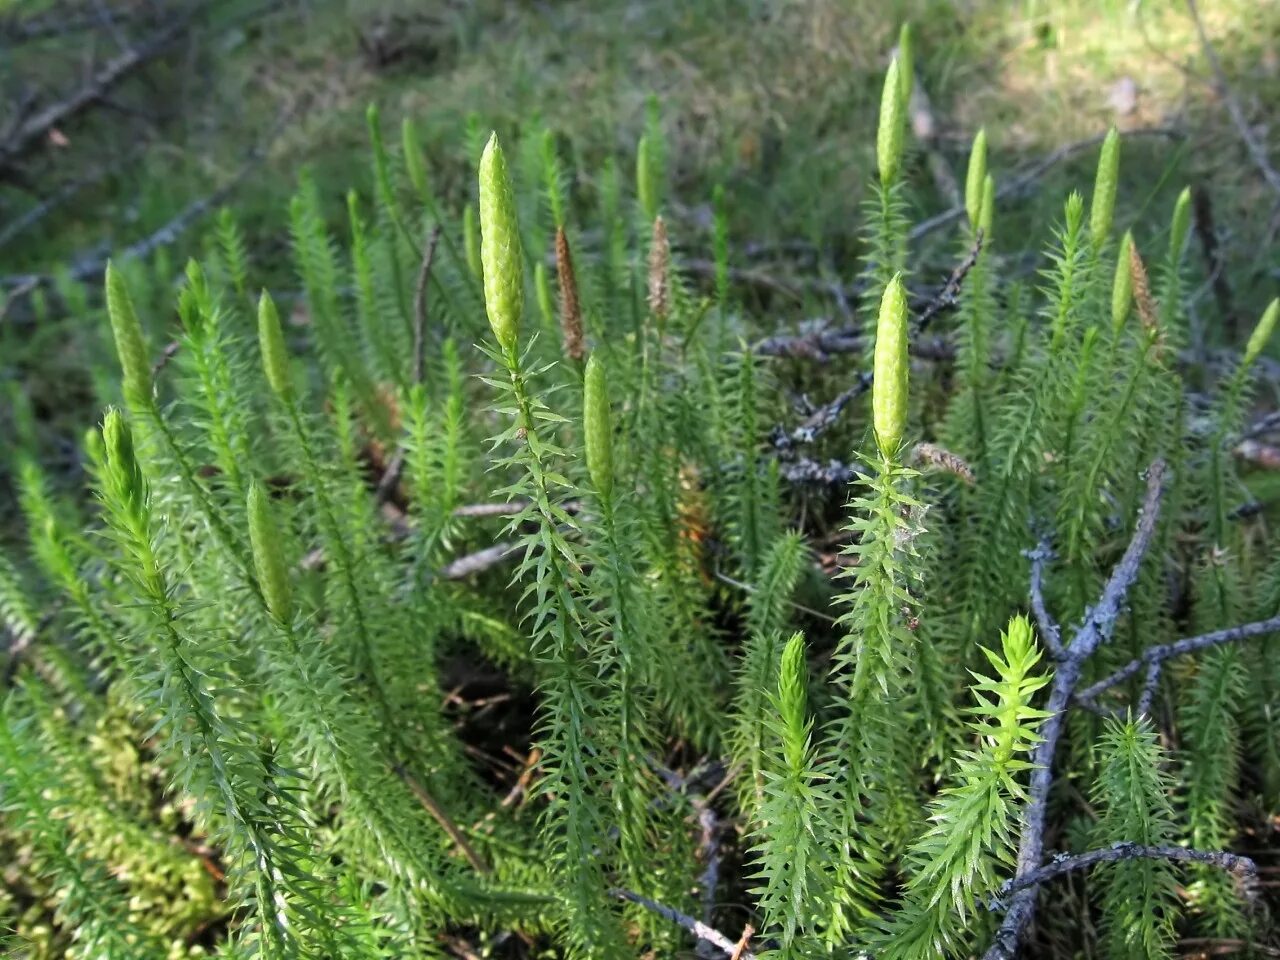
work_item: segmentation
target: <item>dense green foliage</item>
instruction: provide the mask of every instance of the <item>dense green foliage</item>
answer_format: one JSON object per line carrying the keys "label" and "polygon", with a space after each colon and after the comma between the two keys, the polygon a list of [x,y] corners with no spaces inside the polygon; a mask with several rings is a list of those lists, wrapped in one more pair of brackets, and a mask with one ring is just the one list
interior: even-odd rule
{"label": "dense green foliage", "polygon": [[[914,282],[907,260],[909,33],[884,85],[860,299],[862,384],[822,424],[855,479],[793,497],[769,426],[788,367],[758,354],[735,296],[719,192],[711,285],[693,285],[665,220],[668,155],[655,103],[635,156],[633,197],[614,168],[571,177],[552,134],[528,128],[512,150],[476,137],[477,204],[446,213],[424,168],[412,124],[392,150],[371,110],[372,187],[348,197],[349,244],[328,231],[315,181],[305,176],[287,212],[299,290],[260,294],[233,214],[220,218],[207,260],[184,271],[173,327],[164,265],[130,261],[107,268],[104,310],[83,310],[114,337],[121,376],[102,388],[115,403],[82,446],[90,498],[60,493],[24,437],[12,457],[28,542],[0,567],[0,618],[20,646],[0,717],[0,848],[13,855],[0,903],[18,933],[13,957],[428,957],[458,949],[604,960],[674,952],[683,934],[653,904],[692,915],[725,845],[743,866],[712,898],[751,897],[755,956],[963,957],[987,947],[1010,880],[1039,868],[1018,861],[1037,773],[1052,774],[1047,848],[1083,851],[1114,843],[1232,849],[1248,816],[1280,810],[1275,729],[1280,669],[1256,638],[1170,661],[1148,692],[1141,675],[1050,709],[1042,690],[1069,672],[1091,685],[1162,643],[1275,614],[1278,561],[1248,515],[1229,451],[1250,408],[1251,370],[1278,316],[1273,304],[1239,361],[1192,404],[1177,361],[1188,334],[1181,287],[1188,209],[1181,203],[1150,283],[1136,244],[1113,235],[1121,138],[1106,139],[1091,197],[1068,196],[1036,286],[1003,269],[998,208],[983,139],[974,146],[960,254],[973,256],[955,305]],[[1065,909],[1096,918],[1098,956],[1168,956],[1181,929],[1257,939],[1267,924],[1222,870],[1145,858],[1101,864]],[[1118,617],[1094,623],[1112,568],[1140,529],[1144,496],[1155,531]],[[457,690],[492,671],[513,704],[467,708]],[[925,317],[955,335],[955,357],[912,357]],[[1159,515],[1152,512],[1144,467],[1168,462]],[[835,584],[810,549],[836,525]],[[1062,727],[1055,768],[1036,770],[1032,755]],[[707,841],[708,810],[740,828]],[[1065,635],[1030,601],[1040,583]],[[524,772],[490,761],[505,748],[517,752]],[[1077,657],[1075,630],[1099,641]]]}

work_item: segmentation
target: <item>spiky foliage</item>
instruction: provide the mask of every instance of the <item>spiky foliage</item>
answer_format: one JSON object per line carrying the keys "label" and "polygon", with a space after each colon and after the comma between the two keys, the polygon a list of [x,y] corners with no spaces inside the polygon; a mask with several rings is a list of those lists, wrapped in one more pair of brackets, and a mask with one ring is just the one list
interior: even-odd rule
{"label": "spiky foliage", "polygon": [[740,800],[744,807],[758,809],[764,798],[765,759],[770,733],[770,693],[776,686],[779,657],[783,646],[781,634],[787,619],[789,601],[796,586],[808,550],[800,534],[790,533],[776,538],[750,594],[745,646],[738,668],[733,709],[734,727],[729,744],[734,762],[744,772],[739,780]]}
{"label": "spiky foliage", "polygon": [[982,648],[995,677],[974,673],[973,695],[978,704],[968,711],[977,718],[968,724],[976,746],[959,754],[951,782],[931,805],[928,829],[912,844],[906,859],[909,871],[906,899],[900,911],[876,934],[876,956],[909,960],[916,957],[957,955],[978,903],[998,887],[999,872],[1012,864],[1019,807],[1027,798],[1023,780],[1030,765],[1027,758],[1038,739],[1035,727],[1048,714],[1031,706],[1034,693],[1050,681],[1047,675],[1033,673],[1040,658],[1028,621],[1016,616],[1001,637],[1001,653]]}
{"label": "spiky foliage", "polygon": [[[369,170],[336,211],[307,174],[288,211],[296,291],[248,298],[290,268],[258,260],[228,212],[180,280],[173,312],[171,254],[112,264],[104,297],[119,369],[92,353],[87,372],[103,403],[128,407],[55,460],[38,404],[15,403],[7,452],[27,541],[2,551],[0,617],[7,645],[0,850],[18,866],[4,872],[0,908],[36,956],[405,957],[516,952],[612,960],[683,951],[672,915],[731,955],[739,916],[719,905],[748,902],[757,932],[742,948],[800,958],[861,952],[918,960],[985,950],[994,912],[1016,926],[1033,891],[1072,867],[1041,848],[1097,842],[1110,860],[1038,927],[1073,951],[1094,949],[1069,929],[1100,929],[1111,956],[1158,956],[1186,929],[1266,936],[1229,878],[1200,862],[1176,889],[1164,864],[1131,855],[1164,844],[1229,847],[1242,831],[1241,810],[1277,796],[1273,635],[1253,629],[1157,662],[1154,645],[1277,613],[1276,573],[1260,576],[1265,527],[1237,510],[1250,479],[1230,452],[1257,403],[1251,382],[1277,315],[1267,311],[1236,364],[1186,390],[1189,198],[1175,203],[1168,252],[1149,252],[1145,225],[1111,241],[1128,214],[1115,133],[1103,142],[1091,202],[1069,197],[1036,286],[1008,277],[984,135],[974,141],[956,254],[972,266],[936,301],[909,279],[905,221],[916,166],[904,146],[913,52],[909,27],[885,83],[862,274],[877,321],[856,374],[833,362],[813,376],[808,335],[783,363],[773,357],[790,305],[738,271],[732,176],[711,196],[710,260],[685,259],[702,239],[676,199],[656,99],[635,153],[576,170],[576,145],[529,118],[507,158],[475,116],[463,151],[481,166],[480,196],[454,196],[448,158],[432,169],[411,121],[392,146],[371,111]],[[63,274],[36,316],[64,307],[107,335],[96,293]],[[1135,530],[1150,540],[1130,587],[1099,603]],[[939,368],[914,341],[925,319],[958,353]],[[1053,666],[1041,665],[1025,619],[1034,547],[1036,613]],[[1154,527],[1141,465],[1168,459]],[[1082,707],[1152,718],[1103,725]]]}
{"label": "spiky foliage", "polygon": [[754,826],[754,850],[758,867],[755,877],[762,883],[755,891],[767,928],[781,928],[780,957],[791,958],[807,956],[817,938],[819,926],[825,921],[835,873],[831,857],[831,824],[826,820],[834,806],[832,797],[824,789],[812,737],[813,723],[808,704],[808,675],[803,634],[796,634],[784,646],[779,662],[776,686],[769,694],[771,711],[767,724],[773,741],[765,755],[763,799]]}
{"label": "spiky foliage", "polygon": [[197,648],[178,626],[182,616],[158,553],[150,488],[138,461],[129,424],[120,413],[111,410],[104,423],[103,437],[107,458],[101,494],[111,533],[121,549],[121,572],[133,582],[144,604],[145,623],[158,636],[162,666],[158,672],[148,661],[146,648],[130,650],[138,697],[154,698],[161,710],[165,750],[172,755],[174,787],[197,798],[196,821],[226,847],[238,896],[253,900],[259,923],[255,936],[257,948],[269,957],[293,957],[305,950],[296,928],[316,896],[292,794],[296,786],[279,782],[276,773],[265,768],[252,737],[241,721],[217,708],[218,687],[229,680],[214,660],[201,663],[196,657],[213,651]]}
{"label": "spiky foliage", "polygon": [[900,278],[894,277],[881,301],[874,352],[873,424],[877,455],[871,460],[863,491],[851,499],[846,530],[851,542],[844,548],[850,589],[837,599],[843,610],[838,622],[843,634],[832,658],[832,677],[839,690],[840,710],[828,733],[824,762],[843,811],[838,825],[843,846],[837,903],[843,917],[832,925],[836,929],[866,908],[869,878],[874,878],[884,858],[896,855],[910,834],[918,809],[911,731],[915,718],[889,705],[906,701],[912,691],[917,639],[909,625],[913,603],[909,591],[914,542],[921,532],[922,505],[911,496],[908,485],[914,474],[899,462],[907,413],[907,321],[905,297]]}
{"label": "spiky foliage", "polygon": [[67,825],[57,813],[60,785],[57,772],[48,767],[37,739],[32,736],[33,718],[19,716],[15,698],[11,694],[0,708],[0,768],[5,786],[0,790],[0,808],[7,821],[33,845],[33,869],[45,877],[59,900],[54,919],[74,931],[75,948],[89,956],[159,958],[159,946],[146,930],[129,919],[125,892],[100,861],[85,858],[79,844],[73,841]]}
{"label": "spiky foliage", "polygon": [[[1097,847],[1126,840],[1150,846],[1164,845],[1176,840],[1176,820],[1171,798],[1173,779],[1155,731],[1147,719],[1109,719],[1099,747],[1101,764],[1093,798],[1100,812],[1094,831]],[[1115,960],[1156,959],[1171,956],[1178,911],[1177,875],[1168,863],[1146,858],[1107,865],[1100,868],[1103,926],[1108,955]]]}
{"label": "spiky foliage", "polygon": [[524,558],[520,567],[535,655],[543,666],[542,694],[540,792],[549,800],[543,831],[555,858],[555,870],[564,885],[568,934],[575,951],[585,957],[604,957],[616,948],[622,932],[605,904],[604,874],[598,852],[606,840],[608,818],[602,793],[604,775],[588,737],[602,722],[597,660],[589,640],[593,616],[581,601],[581,562],[567,535],[577,527],[562,505],[570,484],[559,472],[565,452],[542,434],[542,424],[564,422],[531,394],[522,359],[519,333],[523,303],[523,266],[512,189],[504,155],[495,134],[486,146],[480,168],[481,239],[487,312],[496,343],[492,357],[508,374],[507,382],[491,381],[505,396],[500,412],[509,416],[509,425],[493,442],[494,451],[513,450],[502,455],[520,473],[501,495],[529,502],[512,526],[528,519],[534,530],[521,536]]}

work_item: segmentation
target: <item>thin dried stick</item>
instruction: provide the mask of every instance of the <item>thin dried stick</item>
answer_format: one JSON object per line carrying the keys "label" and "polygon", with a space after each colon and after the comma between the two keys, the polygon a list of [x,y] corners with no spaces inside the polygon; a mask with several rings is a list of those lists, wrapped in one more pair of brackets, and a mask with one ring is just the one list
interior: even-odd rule
{"label": "thin dried stick", "polygon": [[1186,0],[1188,11],[1192,18],[1213,77],[1213,85],[1221,98],[1253,162],[1271,189],[1280,195],[1280,175],[1271,164],[1265,147],[1258,139],[1231,88],[1220,60],[1210,40],[1198,10],[1195,0]]}
{"label": "thin dried stick", "polygon": [[1031,561],[1031,607],[1042,637],[1056,659],[1061,658],[1064,653],[1061,641],[1061,629],[1047,608],[1043,593],[1044,568],[1047,561],[1052,559],[1052,553],[1048,540],[1044,539],[1034,550],[1026,551],[1026,555]]}
{"label": "thin dried stick", "polygon": [[[1032,875],[1042,866],[1049,799],[1057,747],[1064,729],[1067,710],[1072,701],[1086,661],[1111,635],[1122,605],[1152,541],[1165,487],[1165,463],[1156,459],[1147,470],[1147,486],[1140,517],[1127,549],[1108,580],[1099,601],[1087,614],[1057,663],[1045,709],[1048,715],[1039,731],[1042,740],[1036,746],[1018,853],[1016,880]],[[983,960],[1015,960],[1022,935],[1035,917],[1038,890],[1034,886],[1015,893],[1002,923]]]}
{"label": "thin dried stick", "polygon": [[668,920],[676,923],[691,933],[700,940],[714,945],[731,958],[736,956],[741,960],[756,960],[755,955],[746,949],[739,951],[737,944],[716,930],[697,920],[672,908],[627,890],[616,888],[610,891],[614,897],[634,903]]}
{"label": "thin dried stick", "polygon": [[397,763],[394,768],[396,773],[408,786],[422,805],[460,849],[470,864],[478,873],[485,874],[490,873],[490,868],[456,825],[452,821],[423,785],[401,764]]}
{"label": "thin dried stick", "polygon": [[1217,867],[1233,874],[1248,895],[1257,880],[1258,869],[1254,861],[1248,857],[1220,851],[1208,851],[1172,846],[1147,846],[1130,842],[1119,842],[1107,847],[1081,853],[1055,857],[1050,863],[1028,875],[1008,881],[1001,888],[994,906],[998,908],[1000,898],[1035,887],[1070,872],[1089,868],[1097,864],[1136,859],[1157,859],[1204,864]]}
{"label": "thin dried stick", "polygon": [[1280,615],[1271,618],[1223,629],[1149,648],[1140,656],[1077,694],[1077,699],[1082,701],[1093,700],[1104,691],[1132,677],[1147,667],[1147,687],[1153,690],[1163,663],[1168,659],[1223,644],[1235,642],[1280,631]]}
{"label": "thin dried stick", "polygon": [[132,72],[162,52],[183,34],[202,5],[197,4],[175,17],[165,26],[152,35],[143,45],[126,51],[110,61],[93,75],[85,84],[66,97],[44,108],[19,125],[4,142],[0,142],[0,170],[6,169],[31,149],[52,129],[62,124],[100,99]]}

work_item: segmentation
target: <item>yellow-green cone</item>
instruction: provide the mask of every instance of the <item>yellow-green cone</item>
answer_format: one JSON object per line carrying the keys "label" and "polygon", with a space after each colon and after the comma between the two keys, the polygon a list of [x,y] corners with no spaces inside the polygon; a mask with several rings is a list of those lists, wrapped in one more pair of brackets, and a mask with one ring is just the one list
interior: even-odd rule
{"label": "yellow-green cone", "polygon": [[252,481],[247,496],[247,512],[250,541],[256,575],[268,610],[274,619],[283,624],[289,623],[292,616],[292,597],[288,569],[286,564],[278,530],[271,512],[269,496],[257,481]]}
{"label": "yellow-green cone", "polygon": [[1189,188],[1184,188],[1177,199],[1171,223],[1170,236],[1170,260],[1174,262],[1180,261],[1191,223],[1191,194]]}
{"label": "yellow-green cone", "polygon": [[116,497],[134,517],[140,516],[145,504],[146,488],[141,468],[137,460],[132,433],[127,420],[119,410],[112,408],[107,411],[102,428],[102,439],[105,452],[106,479]]}
{"label": "yellow-green cone", "polygon": [[415,126],[411,118],[407,117],[402,121],[402,149],[407,177],[414,189],[420,196],[425,195],[427,186],[427,174],[425,160],[418,139]]}
{"label": "yellow-green cone", "polygon": [[498,343],[507,351],[513,351],[517,344],[524,297],[523,282],[523,259],[514,198],[505,158],[496,136],[492,134],[482,154],[479,169],[479,213],[483,282],[488,319]]}
{"label": "yellow-green cone", "polygon": [[1280,315],[1280,298],[1271,301],[1258,322],[1249,339],[1243,356],[1243,365],[1247,367],[1251,366],[1261,354],[1273,333]]}
{"label": "yellow-green cone", "polygon": [[895,456],[901,447],[908,413],[908,311],[905,291],[900,274],[896,274],[885,288],[878,316],[873,367],[873,424],[878,446],[885,459]]}
{"label": "yellow-green cone", "polygon": [[996,197],[996,185],[993,177],[989,172],[984,179],[982,204],[978,224],[984,235],[984,249],[989,247],[992,241],[993,229],[994,205]]}
{"label": "yellow-green cone", "polygon": [[1099,158],[1092,201],[1090,223],[1091,242],[1095,251],[1100,250],[1108,237],[1113,222],[1117,191],[1120,153],[1120,137],[1116,128],[1112,127],[1104,140]]}
{"label": "yellow-green cone", "polygon": [[273,392],[281,399],[288,403],[293,397],[293,386],[289,372],[289,361],[277,308],[268,292],[263,290],[260,297],[258,315],[258,334],[263,366],[266,378]]}
{"label": "yellow-green cone", "polygon": [[612,496],[614,479],[612,451],[612,429],[606,372],[598,357],[592,354],[586,365],[584,377],[584,444],[588,472],[595,490],[603,500]]}
{"label": "yellow-green cone", "polygon": [[890,64],[884,79],[877,135],[877,160],[881,184],[886,190],[897,181],[903,149],[904,131],[904,109],[902,100],[899,62],[896,57]]}
{"label": "yellow-green cone", "polygon": [[789,735],[784,737],[783,747],[788,765],[797,768],[804,763],[804,752],[807,745],[802,734],[808,721],[807,708],[808,669],[807,665],[804,635],[798,632],[791,636],[784,648],[779,664],[777,704],[785,730]]}
{"label": "yellow-green cone", "polygon": [[122,370],[122,382],[125,399],[131,407],[141,407],[150,403],[152,394],[151,370],[145,338],[124,278],[110,261],[106,268],[105,281],[106,299],[109,317]]}
{"label": "yellow-green cone", "polygon": [[987,174],[987,139],[984,127],[975,135],[971,149],[966,179],[965,198],[965,207],[971,227],[975,228],[979,227],[984,199],[984,190]]}
{"label": "yellow-green cone", "polygon": [[905,21],[900,28],[897,52],[897,58],[900,64],[899,73],[902,103],[905,108],[909,108],[914,84],[914,43],[910,23]]}
{"label": "yellow-green cone", "polygon": [[651,147],[648,136],[642,136],[637,144],[636,165],[636,185],[638,201],[647,221],[652,222],[658,214],[658,190],[654,180],[653,166],[650,155]]}
{"label": "yellow-green cone", "polygon": [[1131,307],[1133,296],[1132,272],[1130,261],[1130,250],[1133,240],[1131,232],[1127,230],[1121,240],[1118,253],[1112,291],[1111,308],[1113,334],[1118,335],[1122,329]]}

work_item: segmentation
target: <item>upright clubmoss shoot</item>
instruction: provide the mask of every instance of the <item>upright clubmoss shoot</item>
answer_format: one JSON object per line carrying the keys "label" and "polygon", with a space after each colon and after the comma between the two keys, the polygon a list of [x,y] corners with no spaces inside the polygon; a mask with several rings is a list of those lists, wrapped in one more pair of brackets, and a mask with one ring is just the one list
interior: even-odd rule
{"label": "upright clubmoss shoot", "polygon": [[971,228],[976,230],[980,224],[987,173],[987,138],[985,128],[981,128],[975,136],[971,148],[967,170],[964,200],[966,212]]}
{"label": "upright clubmoss shoot", "polygon": [[876,155],[881,187],[887,190],[897,183],[902,159],[905,131],[905,109],[899,60],[895,58],[890,62],[883,84],[876,144]]}
{"label": "upright clubmoss shoot", "polygon": [[1107,242],[1114,217],[1119,178],[1120,138],[1116,128],[1112,126],[1103,142],[1097,168],[1090,215],[1090,235],[1095,257]]}
{"label": "upright clubmoss shoot", "polygon": [[510,356],[516,349],[524,300],[523,253],[516,218],[515,200],[504,154],[495,133],[486,144],[479,165],[479,206],[480,254],[487,316],[496,340]]}
{"label": "upright clubmoss shoot", "polygon": [[107,309],[121,367],[124,397],[131,409],[143,409],[152,403],[151,363],[142,326],[136,312],[124,277],[110,261],[106,269],[105,281]]}
{"label": "upright clubmoss shoot", "polygon": [[901,448],[908,412],[908,383],[909,371],[908,342],[908,313],[905,290],[900,273],[893,278],[883,294],[877,320],[874,354],[873,419],[876,441],[882,456],[887,459],[895,457]]}
{"label": "upright clubmoss shoot", "polygon": [[287,624],[291,622],[293,613],[292,591],[287,564],[284,558],[281,539],[272,512],[269,496],[260,483],[254,482],[250,485],[247,500],[248,531],[256,575],[269,612],[278,623]]}
{"label": "upright clubmoss shoot", "polygon": [[278,312],[270,294],[265,290],[260,294],[258,316],[258,335],[264,373],[271,390],[282,400],[288,403],[294,399],[294,390],[289,368],[289,359]]}

